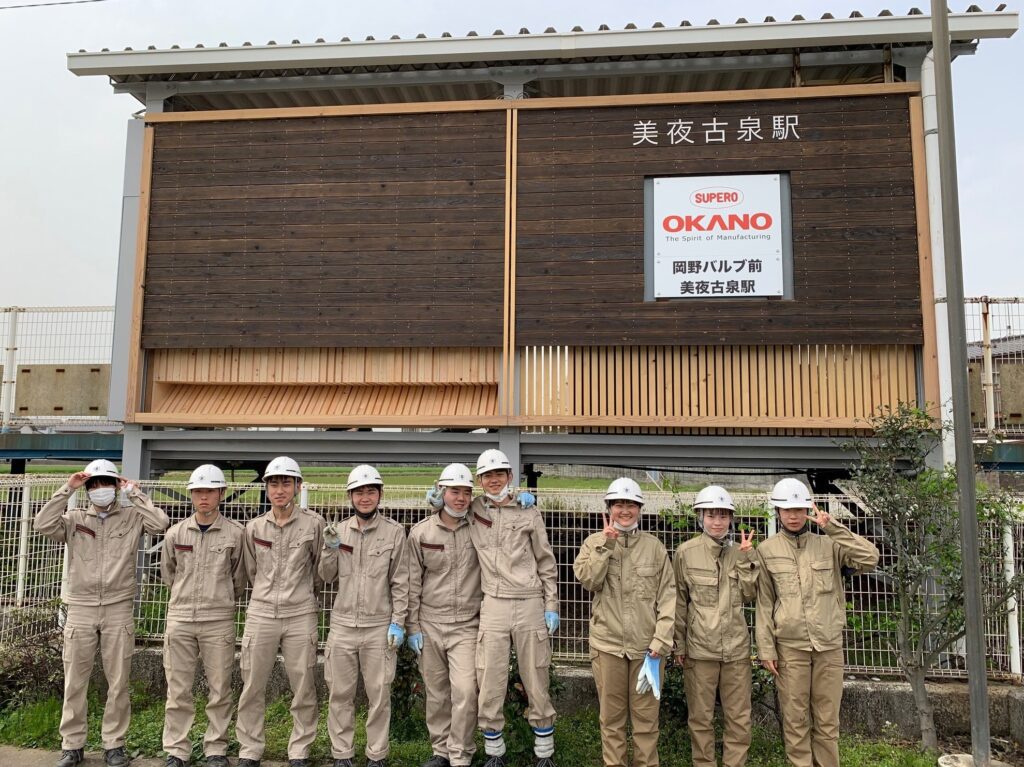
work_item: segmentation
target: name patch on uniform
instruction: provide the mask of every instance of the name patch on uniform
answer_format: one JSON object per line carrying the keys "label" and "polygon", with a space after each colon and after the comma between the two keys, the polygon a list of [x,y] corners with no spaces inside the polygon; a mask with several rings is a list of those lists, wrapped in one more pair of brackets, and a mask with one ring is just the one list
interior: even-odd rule
{"label": "name patch on uniform", "polygon": [[76,532],[80,532],[84,534],[88,535],[94,538],[96,537],[96,532],[90,528],[86,526],[80,524],[76,524],[75,528]]}
{"label": "name patch on uniform", "polygon": [[492,527],[493,522],[479,515],[478,513],[474,512],[474,518],[480,523],[489,528]]}
{"label": "name patch on uniform", "polygon": [[422,549],[432,550],[439,551],[444,551],[445,547],[444,544],[434,544],[421,541],[420,545]]}
{"label": "name patch on uniform", "polygon": [[339,549],[347,553],[353,553],[355,549],[351,546],[343,543],[339,543]]}
{"label": "name patch on uniform", "polygon": [[174,551],[193,552],[193,546],[185,544],[174,544]]}
{"label": "name patch on uniform", "polygon": [[254,538],[254,544],[267,548],[272,548],[273,543],[259,538]]}

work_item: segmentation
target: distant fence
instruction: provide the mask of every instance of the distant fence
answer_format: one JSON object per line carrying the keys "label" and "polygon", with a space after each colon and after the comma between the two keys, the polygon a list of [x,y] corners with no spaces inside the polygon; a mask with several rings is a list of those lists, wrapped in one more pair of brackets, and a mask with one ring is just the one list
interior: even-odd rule
{"label": "distant fence", "polygon": [[[63,619],[59,604],[65,567],[64,548],[32,533],[31,519],[50,495],[62,485],[64,478],[11,476],[0,478],[0,643],[56,629]],[[542,491],[540,504],[557,559],[562,622],[553,644],[558,660],[585,662],[588,658],[587,626],[592,599],[573,577],[572,563],[585,537],[601,528],[602,492]],[[845,639],[848,672],[875,675],[899,674],[896,658],[886,641],[899,614],[892,594],[880,574],[866,574],[847,580],[849,619]],[[144,536],[140,550],[140,589],[135,611],[138,638],[143,641],[160,642],[164,633],[167,591],[158,578],[162,536]],[[685,512],[693,501],[692,494],[648,493],[641,526],[661,537],[672,554],[679,543],[698,533],[693,521]],[[881,544],[879,521],[866,513],[849,497],[820,495],[818,503],[857,532],[880,544],[883,557],[892,556]],[[1020,657],[1020,647],[1011,647],[1006,620],[988,622],[986,633],[988,665],[993,678],[1012,678],[1011,654]],[[409,527],[427,514],[421,487],[387,487],[385,494],[386,513]],[[347,495],[343,486],[306,484],[306,505],[331,520],[348,515]],[[223,509],[226,515],[243,522],[263,512],[261,485],[231,484]],[[184,483],[151,481],[141,483],[175,522],[191,512]],[[763,494],[736,494],[739,521],[752,525],[760,542],[775,529],[773,521],[766,512]],[[932,673],[942,677],[963,677],[967,675],[957,655],[950,653]],[[322,598],[321,641],[325,638],[336,587],[328,585]],[[1002,575],[1004,562],[985,562],[984,582],[990,584]],[[1014,556],[1018,563],[1024,554],[1024,524],[1018,523],[1014,532]],[[244,598],[238,609],[239,632],[244,614]]]}

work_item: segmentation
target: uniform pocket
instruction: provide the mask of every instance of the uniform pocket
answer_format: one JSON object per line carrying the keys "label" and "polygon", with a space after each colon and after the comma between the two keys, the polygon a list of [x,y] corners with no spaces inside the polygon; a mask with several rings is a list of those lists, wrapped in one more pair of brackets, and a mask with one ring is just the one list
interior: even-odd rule
{"label": "uniform pocket", "polygon": [[484,635],[482,630],[479,630],[477,636],[475,648],[475,667],[478,672],[482,672],[486,666],[486,652],[484,642]]}
{"label": "uniform pocket", "polygon": [[636,580],[636,584],[638,595],[644,599],[651,599],[655,598],[660,573],[659,568],[653,565],[637,565],[634,571]]}
{"label": "uniform pocket", "polygon": [[62,658],[64,662],[70,662],[74,659],[75,651],[75,627],[65,627],[63,633],[63,639]]}
{"label": "uniform pocket", "polygon": [[822,594],[831,593],[835,590],[834,579],[834,566],[832,560],[820,560],[811,563],[811,567],[814,577],[814,582],[816,593]]}
{"label": "uniform pocket", "polygon": [[387,576],[391,559],[391,555],[394,548],[393,544],[371,550],[368,560],[368,575],[373,578],[382,578]]}
{"label": "uniform pocket", "polygon": [[689,576],[691,583],[690,591],[694,602],[699,606],[704,607],[717,607],[719,599],[719,585],[718,578],[713,575],[703,575],[691,573]]}
{"label": "uniform pocket", "polygon": [[742,593],[738,574],[730,574],[729,576],[730,601],[733,606],[742,604]]}
{"label": "uniform pocket", "polygon": [[765,566],[774,583],[778,596],[793,596],[799,592],[799,581],[795,562],[788,558],[780,557],[770,557],[765,559]]}
{"label": "uniform pocket", "polygon": [[127,624],[123,627],[124,636],[122,640],[124,644],[122,651],[122,657],[126,659],[130,659],[134,652],[135,641],[134,622]]}
{"label": "uniform pocket", "polygon": [[318,632],[315,628],[310,634],[310,647],[308,652],[307,667],[310,668],[314,667],[316,664],[318,645]]}
{"label": "uniform pocket", "polygon": [[240,657],[240,668],[244,671],[251,669],[252,661],[252,650],[253,636],[248,634],[243,636]]}
{"label": "uniform pocket", "polygon": [[551,641],[548,633],[546,629],[538,629],[536,635],[537,645],[535,649],[535,667],[540,668],[549,668],[551,659]]}

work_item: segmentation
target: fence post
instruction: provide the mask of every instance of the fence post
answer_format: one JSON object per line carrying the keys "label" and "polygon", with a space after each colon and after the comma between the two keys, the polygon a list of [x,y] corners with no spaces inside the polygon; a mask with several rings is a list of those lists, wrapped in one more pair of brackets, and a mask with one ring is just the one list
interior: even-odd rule
{"label": "fence post", "polygon": [[982,386],[985,409],[985,426],[988,437],[991,438],[996,430],[994,368],[992,354],[990,304],[987,296],[981,298],[981,316],[983,339],[982,347],[983,355]]}
{"label": "fence post", "polygon": [[2,390],[2,433],[9,432],[10,423],[13,418],[14,400],[14,392],[17,376],[16,346],[18,317],[22,309],[18,307],[9,307],[3,310],[9,314],[8,335],[3,373]]}
{"label": "fence post", "polygon": [[[1022,673],[1019,610],[1017,597],[1014,593],[1008,603],[1007,626],[1007,647],[1010,663],[1010,672],[1019,679]],[[1015,551],[1015,543],[1013,523],[1005,525],[1003,532],[1004,562],[1004,574],[1008,583],[1012,583],[1016,574]]]}
{"label": "fence post", "polygon": [[15,607],[23,608],[27,584],[29,548],[29,535],[31,520],[31,489],[28,476],[24,475],[23,479],[21,505],[21,520]]}

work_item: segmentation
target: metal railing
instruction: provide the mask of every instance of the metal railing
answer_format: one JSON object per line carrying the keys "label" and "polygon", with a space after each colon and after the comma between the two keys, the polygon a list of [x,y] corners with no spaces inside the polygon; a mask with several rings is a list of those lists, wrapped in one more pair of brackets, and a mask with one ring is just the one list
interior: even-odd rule
{"label": "metal railing", "polygon": [[[21,638],[59,626],[65,548],[33,533],[30,520],[63,481],[64,477],[15,476],[0,478],[0,644],[13,639],[16,630]],[[557,560],[562,622],[553,644],[557,659],[579,663],[588,660],[587,639],[591,597],[573,577],[572,563],[585,537],[601,528],[602,493],[591,491],[542,491],[540,504]],[[875,675],[899,675],[896,657],[887,640],[899,612],[892,594],[879,574],[867,574],[847,580],[848,626],[845,638],[848,672]],[[135,610],[138,637],[144,642],[160,642],[164,633],[167,592],[158,575],[162,537],[144,536],[140,550],[139,592]],[[693,500],[692,494],[648,493],[642,526],[663,539],[671,554],[681,542],[698,533],[694,521],[686,512]],[[986,627],[987,654],[993,678],[1020,678],[1010,672],[1022,650],[1013,643],[1006,621],[990,621]],[[843,496],[820,496],[818,504],[881,547],[883,557],[890,556],[882,542],[879,520],[864,512],[853,499]],[[387,487],[385,494],[385,512],[408,527],[429,513],[423,499],[424,487]],[[303,496],[307,507],[335,520],[350,513],[344,486],[306,484]],[[191,513],[183,482],[150,481],[141,483],[175,523]],[[264,512],[260,485],[232,484],[222,511],[242,522]],[[738,504],[737,521],[752,525],[761,541],[774,530],[774,522],[766,512],[764,494],[734,494]],[[967,675],[957,655],[951,653],[931,674],[943,677],[963,677]],[[322,597],[321,640],[325,637],[336,587],[328,584]],[[1024,557],[1024,523],[1016,524],[1013,557]],[[987,563],[986,583],[1001,576],[1003,563]],[[245,597],[238,608],[239,636],[244,618]],[[747,613],[752,624],[753,607]]]}

